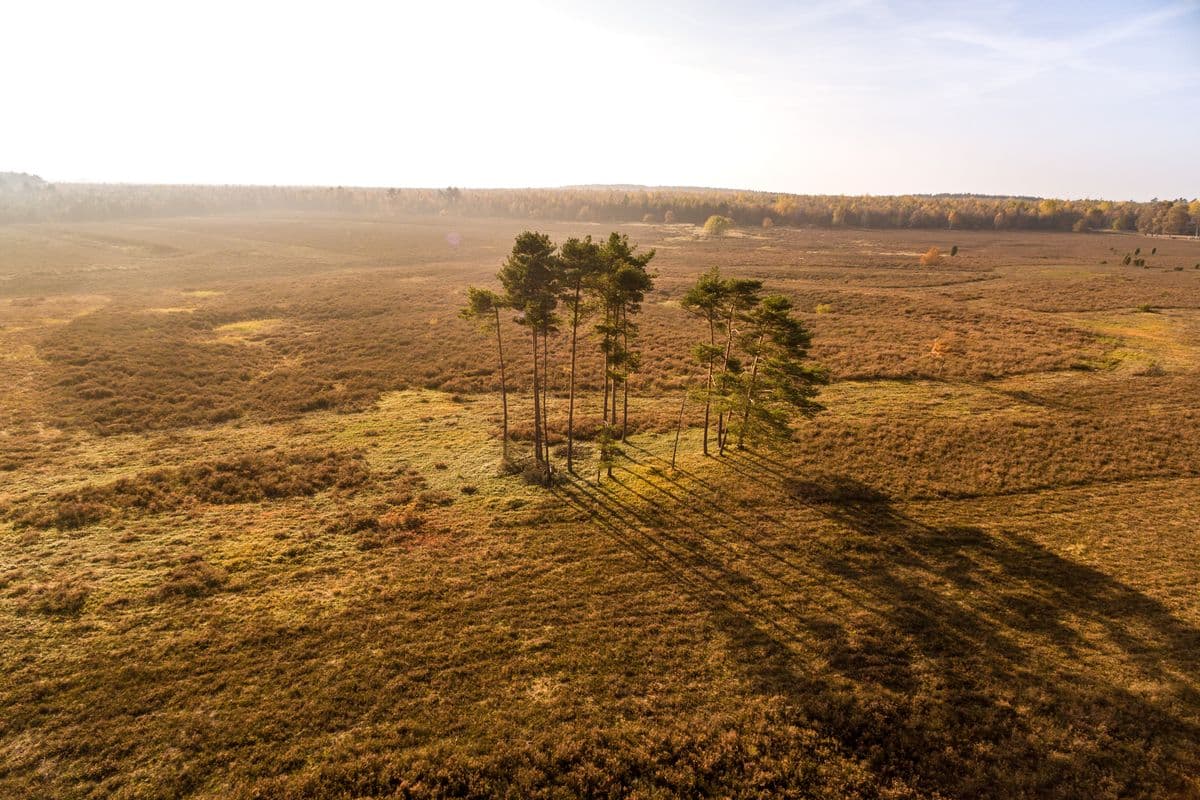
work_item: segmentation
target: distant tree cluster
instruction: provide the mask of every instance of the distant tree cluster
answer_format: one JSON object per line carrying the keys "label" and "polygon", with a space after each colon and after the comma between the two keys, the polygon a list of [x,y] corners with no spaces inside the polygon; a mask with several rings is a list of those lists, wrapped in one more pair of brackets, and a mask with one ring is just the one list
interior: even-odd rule
{"label": "distant tree cluster", "polygon": [[[503,290],[499,292],[472,287],[468,291],[468,303],[462,312],[464,317],[483,321],[495,334],[500,368],[504,459],[509,462],[507,386],[504,371],[502,310],[514,313],[514,321],[529,332],[533,367],[532,397],[534,471],[540,480],[548,481],[553,473],[548,431],[548,376],[551,372],[548,341],[569,324],[570,356],[566,459],[568,472],[574,470],[576,375],[580,323],[595,317],[594,333],[604,362],[603,423],[600,454],[610,462],[617,440],[624,440],[628,430],[629,391],[627,378],[640,367],[637,315],[647,292],[653,287],[653,276],[647,269],[655,251],[640,252],[625,236],[614,232],[603,242],[594,242],[591,237],[568,239],[559,247],[545,234],[526,230],[516,240],[497,277]],[[566,320],[559,312],[560,305],[565,310]]]}
{"label": "distant tree cluster", "polygon": [[[518,235],[497,276],[501,290],[469,287],[462,317],[476,321],[495,338],[501,393],[503,459],[511,465],[503,317],[507,314],[528,333],[532,366],[533,468],[526,471],[545,483],[553,477],[547,411],[551,337],[567,336],[570,356],[566,443],[566,469],[574,473],[576,380],[581,324],[592,318],[595,343],[603,360],[602,426],[598,440],[600,464],[609,471],[629,430],[629,376],[640,368],[638,312],[656,277],[647,269],[656,252],[642,252],[623,235],[613,232],[604,241],[572,237],[557,246],[546,234],[528,230]],[[715,450],[722,455],[735,436],[737,445],[790,435],[793,416],[813,414],[822,407],[814,401],[818,386],[829,381],[826,371],[807,362],[810,334],[795,315],[791,300],[781,295],[762,295],[762,281],[725,277],[715,268],[703,274],[683,298],[682,307],[704,322],[702,338],[694,353],[704,372],[703,382],[689,393],[704,404],[703,453],[711,455],[710,438],[715,413]],[[672,461],[677,454],[684,409],[682,405]]]}
{"label": "distant tree cluster", "polygon": [[960,195],[859,196],[782,194],[725,190],[580,187],[555,189],[424,189],[258,186],[158,186],[45,183],[35,176],[0,172],[0,221],[86,220],[266,210],[291,210],[382,215],[405,213],[624,223],[634,222],[703,225],[714,217],[730,220],[728,225],[757,226],[900,228],[971,230],[1011,230],[1086,231],[1103,229],[1158,234],[1200,233],[1200,199],[1156,200],[1147,203]]}
{"label": "distant tree cluster", "polygon": [[762,281],[752,279],[723,277],[716,267],[701,275],[682,300],[682,306],[704,322],[704,336],[693,351],[706,376],[699,393],[704,403],[703,452],[709,456],[713,411],[716,415],[715,447],[722,455],[735,433],[739,449],[750,439],[785,438],[791,434],[790,422],[795,415],[809,416],[822,408],[815,401],[817,387],[829,381],[826,371],[806,362],[812,336],[794,315],[791,301],[783,295],[762,295]]}

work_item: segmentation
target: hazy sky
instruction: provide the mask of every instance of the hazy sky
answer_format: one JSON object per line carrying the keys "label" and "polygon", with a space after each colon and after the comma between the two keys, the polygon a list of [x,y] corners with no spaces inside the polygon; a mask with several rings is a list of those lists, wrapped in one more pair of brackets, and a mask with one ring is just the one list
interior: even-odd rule
{"label": "hazy sky", "polygon": [[30,171],[52,180],[489,187],[611,183],[715,186],[809,193],[974,192],[1141,199],[1200,195],[1200,0],[1133,2],[760,2],[328,2],[33,0],[6,4],[0,58],[5,90],[0,96],[0,170]]}

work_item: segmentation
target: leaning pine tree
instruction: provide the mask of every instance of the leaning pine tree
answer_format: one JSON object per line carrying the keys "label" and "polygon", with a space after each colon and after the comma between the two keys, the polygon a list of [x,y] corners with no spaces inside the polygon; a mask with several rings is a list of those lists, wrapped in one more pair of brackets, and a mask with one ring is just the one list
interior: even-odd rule
{"label": "leaning pine tree", "polygon": [[496,340],[500,381],[502,416],[502,457],[505,462],[509,461],[508,446],[509,442],[507,397],[504,353],[501,327],[500,310],[505,306],[504,299],[492,291],[471,286],[468,290],[468,304],[459,313],[463,318],[477,321],[486,327],[493,327]]}
{"label": "leaning pine tree", "polygon": [[822,368],[807,362],[811,336],[802,323],[792,315],[793,307],[789,299],[779,294],[764,297],[746,316],[740,342],[751,360],[750,368],[740,375],[741,390],[734,395],[730,426],[736,425],[737,446],[740,450],[748,440],[783,439],[791,435],[791,421],[795,415],[810,416],[823,408],[815,399],[819,386],[828,383],[828,373]]}
{"label": "leaning pine tree", "polygon": [[726,336],[722,365],[715,382],[717,396],[721,401],[721,409],[718,414],[717,429],[718,452],[723,455],[727,442],[727,431],[725,407],[729,405],[737,384],[738,374],[741,370],[741,364],[733,350],[737,329],[745,314],[759,302],[759,293],[762,288],[762,281],[753,279],[730,278],[723,281],[723,324]]}

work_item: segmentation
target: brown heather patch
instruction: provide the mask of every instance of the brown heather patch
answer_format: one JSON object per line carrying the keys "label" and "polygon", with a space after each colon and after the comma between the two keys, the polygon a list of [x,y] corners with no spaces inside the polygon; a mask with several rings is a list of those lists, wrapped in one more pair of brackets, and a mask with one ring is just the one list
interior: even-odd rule
{"label": "brown heather patch", "polygon": [[[234,419],[274,420],[323,409],[362,410],[388,390],[425,387],[463,393],[496,390],[497,378],[489,340],[456,316],[467,282],[490,283],[514,226],[506,223],[436,223],[429,227],[389,223],[361,232],[362,223],[300,223],[231,221],[220,237],[197,240],[198,253],[218,260],[205,283],[224,279],[220,291],[166,288],[153,260],[114,278],[114,295],[125,285],[124,300],[57,326],[35,340],[45,386],[42,397],[59,424],[89,427],[105,434],[218,423]],[[1095,266],[1108,238],[1029,234],[1064,263],[1023,269],[1006,265],[1009,258],[1032,258],[1028,242],[978,233],[961,236],[962,254],[934,271],[899,253],[924,251],[917,232],[770,231],[765,240],[703,240],[659,250],[659,289],[648,298],[643,324],[644,365],[638,387],[650,396],[672,391],[696,373],[688,351],[697,334],[696,324],[675,301],[698,269],[712,265],[765,279],[769,289],[792,294],[816,333],[814,353],[839,377],[861,379],[926,377],[974,380],[1087,365],[1099,361],[1106,342],[1090,327],[1044,310],[1114,307],[1107,281],[1120,280],[1143,293],[1117,304],[1185,305],[1198,285],[1193,275]],[[256,269],[254,279],[237,278],[239,257],[260,263],[262,245],[284,251],[290,236],[304,242],[304,270]],[[527,339],[516,325],[507,325],[511,385],[518,388],[528,381]],[[599,362],[590,339],[581,352],[580,386],[599,387]],[[564,336],[553,347],[552,390],[566,390]],[[437,231],[463,230],[468,245],[453,249]],[[664,244],[664,231],[645,229],[644,248]],[[259,250],[233,236],[252,224]],[[1086,282],[1086,294],[1074,296],[1062,274]],[[203,221],[207,237],[222,229],[217,221]],[[386,258],[390,248],[403,249],[402,263]],[[191,313],[160,313],[159,308],[189,308]],[[559,237],[575,229],[549,227]],[[823,304],[835,313],[815,314]]]}
{"label": "brown heather patch", "polygon": [[228,578],[225,571],[209,564],[198,554],[193,553],[184,557],[182,564],[171,571],[164,582],[154,593],[155,599],[166,600],[177,598],[199,598],[219,590],[224,586]]}
{"label": "brown heather patch", "polygon": [[102,485],[88,485],[41,500],[18,501],[8,515],[18,527],[71,529],[85,526],[127,511],[136,511],[154,514],[174,510],[194,503],[221,504],[259,502],[312,494],[328,488],[348,489],[359,486],[368,478],[369,470],[362,455],[332,451],[271,452],[232,459],[196,463],[180,468],[152,470]]}
{"label": "brown heather patch", "polygon": [[[11,515],[46,514],[47,527],[0,528],[0,797],[828,797],[1200,797],[1200,606],[1198,377],[1195,274],[1122,268],[1111,247],[1200,260],[1195,244],[1124,236],[758,229],[749,236],[694,240],[672,225],[630,229],[643,246],[659,246],[659,286],[642,319],[647,362],[631,400],[635,431],[611,479],[596,483],[595,446],[582,447],[577,477],[544,491],[501,469],[492,342],[455,317],[465,285],[489,283],[520,222],[245,216],[111,224],[1,227],[0,344],[0,448],[0,500]],[[688,405],[677,471],[668,468],[680,392],[697,373],[684,351],[698,331],[673,301],[700,269],[715,264],[793,294],[816,331],[815,348],[841,378],[822,393],[829,410],[802,425],[787,447],[700,457],[697,403]],[[523,437],[530,404],[524,339],[509,327],[514,432]],[[597,360],[589,342],[577,414],[585,433],[595,429]],[[555,441],[565,425],[565,374],[553,372],[549,413]],[[938,267],[916,267],[920,252],[961,250]],[[608,230],[581,224],[545,226],[555,237]]]}
{"label": "brown heather patch", "polygon": [[1082,484],[1200,475],[1200,410],[1192,400],[1200,390],[1200,374],[1134,378],[1083,374],[1048,380],[1013,379],[976,386],[936,383],[835,385],[824,396],[828,412],[801,427],[788,457],[790,466],[802,473],[813,471],[851,474],[897,498],[963,497],[1006,494]]}
{"label": "brown heather patch", "polygon": [[77,577],[60,577],[44,583],[35,584],[26,592],[18,597],[18,607],[28,613],[36,613],[52,616],[77,616],[82,612],[91,588],[85,581]]}

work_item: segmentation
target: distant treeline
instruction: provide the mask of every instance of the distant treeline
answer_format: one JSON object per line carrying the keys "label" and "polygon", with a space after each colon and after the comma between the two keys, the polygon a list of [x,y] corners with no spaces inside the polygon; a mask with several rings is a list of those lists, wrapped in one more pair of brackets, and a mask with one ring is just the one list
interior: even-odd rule
{"label": "distant treeline", "polygon": [[713,214],[731,218],[737,225],[768,226],[1080,231],[1104,229],[1161,234],[1194,234],[1200,221],[1200,200],[1156,200],[1147,203],[960,195],[847,196],[833,195],[798,195],[727,190],[588,187],[553,189],[405,189],[383,188],[83,184],[50,184],[33,176],[0,173],[0,222],[89,220],[256,211],[308,211],[371,214],[431,214],[615,223],[642,222],[703,224]]}

